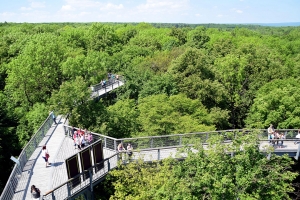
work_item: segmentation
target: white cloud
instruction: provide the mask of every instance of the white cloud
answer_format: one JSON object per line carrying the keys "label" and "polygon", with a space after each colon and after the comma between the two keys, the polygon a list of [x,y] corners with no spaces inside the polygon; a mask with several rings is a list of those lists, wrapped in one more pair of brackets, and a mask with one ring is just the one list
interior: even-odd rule
{"label": "white cloud", "polygon": [[90,0],[65,0],[65,5],[62,6],[60,10],[61,11],[70,11],[79,10],[85,12],[90,12],[102,10],[111,11],[119,10],[124,8],[123,4],[122,4],[102,3],[98,1]]}
{"label": "white cloud", "polygon": [[20,10],[23,11],[28,11],[33,9],[30,7],[21,7]]}
{"label": "white cloud", "polygon": [[222,14],[218,14],[217,17],[223,17],[223,15]]}
{"label": "white cloud", "polygon": [[17,14],[13,12],[2,12],[4,13],[0,13],[0,15],[4,17],[9,17],[14,16]]}
{"label": "white cloud", "polygon": [[198,13],[196,14],[195,15],[195,16],[200,17],[202,15]]}
{"label": "white cloud", "polygon": [[35,1],[31,2],[31,8],[45,8],[46,6],[45,7],[45,2],[40,2]]}
{"label": "white cloud", "polygon": [[74,7],[73,9],[71,5],[63,5],[61,9],[63,11],[68,11],[75,10]]}
{"label": "white cloud", "polygon": [[236,10],[236,12],[240,14],[244,12],[241,10]]}
{"label": "white cloud", "polygon": [[186,9],[189,7],[188,4],[188,0],[146,0],[148,1],[144,4],[138,5],[137,8],[139,12],[148,13],[169,13],[181,11]]}
{"label": "white cloud", "polygon": [[102,5],[104,6],[99,9],[101,10],[119,10],[124,8],[123,4],[116,5],[114,4],[109,3],[105,5]]}

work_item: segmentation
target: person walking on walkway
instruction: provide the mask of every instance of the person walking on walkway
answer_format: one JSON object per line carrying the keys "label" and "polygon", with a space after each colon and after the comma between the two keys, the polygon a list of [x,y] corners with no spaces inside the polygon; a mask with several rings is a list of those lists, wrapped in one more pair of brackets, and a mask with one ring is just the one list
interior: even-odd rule
{"label": "person walking on walkway", "polygon": [[38,188],[37,189],[35,185],[32,185],[31,188],[31,193],[32,199],[40,199],[40,190]]}
{"label": "person walking on walkway", "polygon": [[55,124],[57,125],[56,118],[56,117],[53,111],[51,111],[50,114]]}
{"label": "person walking on walkway", "polygon": [[47,150],[46,146],[45,144],[42,148],[42,156],[46,163],[46,168],[49,166],[51,166],[51,163],[48,162],[48,160],[50,156],[48,152],[48,148]]}
{"label": "person walking on walkway", "polygon": [[298,133],[295,138],[299,141],[295,141],[294,144],[299,144],[300,143],[299,139],[300,141],[300,130],[299,128]]}

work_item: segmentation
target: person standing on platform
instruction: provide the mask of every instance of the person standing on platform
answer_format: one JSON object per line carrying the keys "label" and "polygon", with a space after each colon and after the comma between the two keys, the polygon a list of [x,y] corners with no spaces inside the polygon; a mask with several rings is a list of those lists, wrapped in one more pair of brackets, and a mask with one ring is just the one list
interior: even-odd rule
{"label": "person standing on platform", "polygon": [[31,193],[32,199],[40,199],[40,190],[38,188],[37,189],[35,185],[32,185],[31,188]]}
{"label": "person standing on platform", "polygon": [[[268,139],[273,139],[275,138],[270,138],[272,134],[273,135],[275,132],[275,130],[272,124],[271,123],[268,129],[267,128],[268,134]],[[269,141],[270,143],[272,142],[270,141]]]}
{"label": "person standing on platform", "polygon": [[298,133],[295,138],[299,141],[295,141],[294,144],[299,144],[300,143],[299,139],[300,141],[300,130],[299,128]]}
{"label": "person standing on platform", "polygon": [[56,117],[53,111],[51,111],[50,114],[55,124],[57,125],[56,118]]}

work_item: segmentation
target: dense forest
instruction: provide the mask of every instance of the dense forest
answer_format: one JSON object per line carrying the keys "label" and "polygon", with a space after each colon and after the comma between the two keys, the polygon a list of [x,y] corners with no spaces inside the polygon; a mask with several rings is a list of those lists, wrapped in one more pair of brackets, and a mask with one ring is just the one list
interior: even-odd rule
{"label": "dense forest", "polygon": [[[0,165],[0,187],[2,191],[14,163],[8,159],[12,155],[17,157],[22,148],[38,128],[51,110],[55,110],[59,114],[71,114],[70,121],[72,125],[117,138],[155,135],[159,135],[242,128],[267,128],[271,122],[277,128],[300,128],[300,90],[299,86],[300,64],[300,27],[275,27],[220,25],[209,24],[204,26],[182,24],[114,23],[78,23],[28,24],[0,23],[0,162],[8,165]],[[91,100],[89,87],[107,78],[107,73],[122,75],[126,80],[126,84],[99,101]]]}

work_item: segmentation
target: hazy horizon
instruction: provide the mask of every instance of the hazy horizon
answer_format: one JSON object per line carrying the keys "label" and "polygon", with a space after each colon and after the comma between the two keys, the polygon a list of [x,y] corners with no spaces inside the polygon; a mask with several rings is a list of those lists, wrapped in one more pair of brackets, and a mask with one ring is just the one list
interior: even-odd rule
{"label": "hazy horizon", "polygon": [[198,24],[265,24],[294,23],[300,22],[300,16],[299,11],[300,5],[300,1],[294,0],[266,0],[262,1],[256,0],[216,0],[212,1],[204,0],[127,0],[107,0],[105,1],[89,0],[10,0],[1,3],[0,12],[0,22],[13,22],[20,23],[24,22],[33,23],[77,22],[108,22],[131,23],[147,22],[148,23],[175,23]]}

